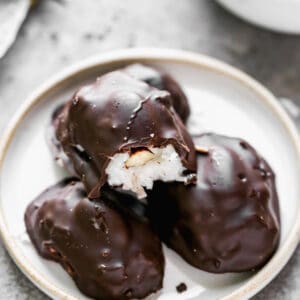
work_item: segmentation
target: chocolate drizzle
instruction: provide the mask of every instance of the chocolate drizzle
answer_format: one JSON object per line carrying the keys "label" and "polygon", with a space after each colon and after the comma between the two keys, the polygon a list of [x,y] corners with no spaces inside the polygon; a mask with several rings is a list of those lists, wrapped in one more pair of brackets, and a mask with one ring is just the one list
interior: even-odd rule
{"label": "chocolate drizzle", "polygon": [[[142,220],[135,215],[119,207],[115,202],[109,201],[105,195],[100,199],[91,201],[87,198],[83,185],[75,179],[68,179],[49,188],[36,198],[28,207],[25,214],[25,224],[30,237],[39,254],[45,258],[59,262],[74,280],[81,291],[88,296],[98,299],[120,299],[143,298],[161,288],[164,270],[164,259],[160,241],[153,233],[146,222]],[[111,190],[107,189],[105,194],[109,195]],[[121,193],[118,197],[122,197]]]}
{"label": "chocolate drizzle", "polygon": [[130,133],[131,127],[136,119],[139,112],[140,111],[142,110],[143,106],[143,104],[149,99],[145,98],[139,102],[137,107],[133,110],[133,112],[130,116],[129,120],[127,124],[126,129],[128,133],[127,134],[123,139],[124,142],[126,142],[128,141],[130,137]]}
{"label": "chocolate drizzle", "polygon": [[148,198],[149,205],[148,214],[156,231],[167,245],[176,251],[191,264],[203,270],[216,273],[249,271],[260,267],[267,262],[276,249],[279,241],[280,229],[279,207],[275,183],[275,175],[265,160],[261,158],[251,146],[243,140],[212,134],[207,134],[194,138],[195,145],[209,150],[205,153],[198,153],[198,181],[196,186],[186,186],[175,183],[156,183]]}

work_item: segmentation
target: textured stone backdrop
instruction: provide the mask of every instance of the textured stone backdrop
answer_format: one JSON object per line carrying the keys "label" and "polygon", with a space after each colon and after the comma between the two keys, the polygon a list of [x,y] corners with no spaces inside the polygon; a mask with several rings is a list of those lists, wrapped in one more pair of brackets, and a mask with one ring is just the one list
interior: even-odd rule
{"label": "textured stone backdrop", "polygon": [[[245,71],[266,85],[275,95],[289,97],[300,102],[300,37],[275,34],[251,26],[230,15],[211,0],[154,0],[150,1],[128,0],[41,0],[39,5],[31,12],[21,31],[15,44],[0,62],[0,134],[14,112],[30,92],[49,77],[64,67],[93,54],[126,47],[144,46],[180,48],[210,55],[225,61]],[[11,261],[0,242],[0,299],[20,300],[27,299],[47,299],[20,272]],[[294,256],[282,272],[270,285],[254,298],[255,300],[266,299],[279,300],[283,299],[300,300],[300,248]]]}

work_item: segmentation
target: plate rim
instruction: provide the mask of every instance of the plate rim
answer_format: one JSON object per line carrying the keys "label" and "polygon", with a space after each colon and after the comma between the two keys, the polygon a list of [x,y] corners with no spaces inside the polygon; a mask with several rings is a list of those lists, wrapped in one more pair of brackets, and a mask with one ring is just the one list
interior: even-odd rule
{"label": "plate rim", "polygon": [[[0,174],[2,173],[2,169],[8,148],[14,137],[17,130],[28,113],[42,100],[45,95],[58,87],[64,82],[73,78],[80,73],[96,67],[106,65],[118,63],[125,63],[134,60],[140,61],[163,62],[163,61],[194,65],[198,68],[206,68],[223,75],[227,76],[252,90],[260,100],[267,104],[285,128],[290,139],[293,145],[298,158],[297,164],[300,170],[300,138],[294,123],[269,90],[260,83],[245,73],[230,65],[214,58],[204,55],[187,51],[164,48],[132,48],[100,53],[96,55],[80,61],[64,69],[56,75],[47,80],[28,96],[21,106],[14,115],[5,130],[0,141]],[[296,220],[280,250],[278,250],[269,262],[246,283],[221,299],[226,300],[244,299],[249,298],[254,295],[268,284],[282,269],[288,261],[295,250],[300,240],[300,209],[299,209]],[[2,207],[2,202],[0,198],[0,235],[9,254],[15,263],[25,276],[40,289],[52,298],[72,300],[79,300],[67,292],[59,288],[48,282],[47,278],[43,278],[40,273],[27,263],[22,254],[17,252],[17,246],[15,240],[9,233],[5,220]]]}

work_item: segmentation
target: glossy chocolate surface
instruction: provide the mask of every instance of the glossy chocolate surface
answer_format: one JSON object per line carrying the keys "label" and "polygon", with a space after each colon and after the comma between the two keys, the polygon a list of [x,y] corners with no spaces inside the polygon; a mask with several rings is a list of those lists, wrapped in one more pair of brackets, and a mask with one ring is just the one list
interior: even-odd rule
{"label": "glossy chocolate surface", "polygon": [[87,198],[83,184],[75,179],[68,179],[49,188],[41,194],[28,206],[25,216],[26,227],[30,237],[39,254],[45,258],[59,262],[74,280],[81,291],[88,296],[101,300],[112,299],[122,299],[143,298],[161,288],[164,271],[164,259],[160,241],[153,233],[148,224],[135,216],[123,210],[104,196],[100,199],[92,201]]}
{"label": "glossy chocolate surface", "polygon": [[167,73],[150,66],[137,63],[127,66],[124,70],[125,72],[136,79],[141,80],[158,89],[167,91],[171,94],[172,98],[172,104],[175,110],[185,124],[190,114],[190,109],[187,97],[186,96],[179,84],[175,81],[173,77]]}
{"label": "glossy chocolate surface", "polygon": [[170,94],[166,91],[161,91],[131,77],[123,72],[115,71],[99,77],[96,82],[81,88],[65,106],[57,118],[56,135],[65,153],[71,160],[77,175],[86,186],[90,198],[97,198],[100,194],[101,187],[106,183],[107,177],[105,170],[112,157],[119,152],[131,152],[144,147],[162,147],[172,143],[186,169],[187,175],[196,173],[196,158],[193,143],[191,138],[179,117],[172,107]]}
{"label": "glossy chocolate surface", "polygon": [[217,273],[247,271],[257,269],[267,262],[276,249],[279,241],[280,229],[279,207],[274,174],[270,167],[246,141],[213,134],[206,134],[195,138],[194,142],[198,150],[198,181],[196,186],[186,186],[175,183],[156,183],[148,198],[149,206],[148,213],[155,229],[168,246],[176,251],[188,262],[194,266],[207,271]]}

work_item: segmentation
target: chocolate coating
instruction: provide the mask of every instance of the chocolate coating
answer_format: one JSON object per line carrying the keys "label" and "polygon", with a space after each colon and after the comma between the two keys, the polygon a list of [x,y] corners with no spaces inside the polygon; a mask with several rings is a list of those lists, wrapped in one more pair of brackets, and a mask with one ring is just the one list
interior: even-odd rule
{"label": "chocolate coating", "polygon": [[75,179],[68,179],[49,188],[37,197],[28,207],[25,214],[25,224],[30,237],[39,254],[45,258],[59,262],[74,280],[78,287],[84,294],[97,299],[121,299],[143,298],[161,288],[164,270],[164,259],[160,241],[154,234],[147,223],[124,211],[104,197],[93,201],[87,199],[83,184]]}
{"label": "chocolate coating", "polygon": [[198,185],[190,186],[174,183],[156,183],[148,198],[149,206],[148,213],[155,229],[168,246],[176,251],[188,262],[194,266],[212,273],[239,272],[257,269],[267,262],[276,249],[279,241],[280,231],[279,204],[275,184],[275,175],[265,160],[244,140],[212,134],[205,134],[194,139],[195,145],[200,147],[198,154]]}
{"label": "chocolate coating", "polygon": [[171,75],[167,73],[150,66],[137,63],[128,66],[124,68],[124,71],[131,76],[139,80],[141,80],[156,88],[167,91],[171,94],[172,98],[172,104],[175,110],[185,124],[190,114],[190,109],[187,97],[180,86]]}
{"label": "chocolate coating", "polygon": [[107,177],[105,170],[110,161],[111,157],[120,152],[131,152],[137,149],[147,147],[162,147],[172,143],[186,169],[186,175],[195,174],[196,170],[196,157],[193,142],[185,127],[171,105],[171,95],[165,91],[161,91],[131,77],[123,72],[115,71],[99,77],[96,82],[82,87],[64,107],[62,111],[57,117],[56,136],[66,154],[72,161],[75,171],[87,188],[90,198],[99,198],[101,187],[106,183]]}
{"label": "chocolate coating", "polygon": [[72,163],[68,156],[65,153],[60,142],[57,138],[56,133],[59,123],[59,119],[58,117],[60,113],[61,113],[64,106],[63,104],[57,107],[52,114],[51,118],[50,123],[47,129],[47,141],[49,145],[50,150],[55,161],[58,165],[68,171],[69,174],[75,177],[76,177],[76,173],[75,171]]}

